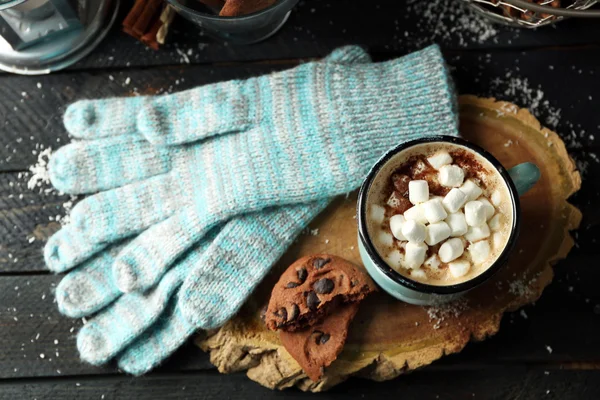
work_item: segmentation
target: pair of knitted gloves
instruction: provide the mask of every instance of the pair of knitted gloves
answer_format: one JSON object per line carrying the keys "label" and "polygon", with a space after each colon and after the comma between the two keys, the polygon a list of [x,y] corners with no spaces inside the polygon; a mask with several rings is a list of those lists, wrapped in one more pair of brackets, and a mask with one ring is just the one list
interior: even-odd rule
{"label": "pair of knitted gloves", "polygon": [[115,358],[122,370],[139,375],[154,367],[186,341],[195,330],[216,328],[231,318],[301,230],[327,205],[332,197],[357,189],[370,167],[388,149],[404,141],[433,134],[457,135],[456,97],[439,48],[434,46],[389,62],[373,63],[360,47],[341,47],[322,61],[303,64],[293,69],[255,78],[212,84],[171,95],[79,101],[68,108],[63,121],[74,141],[58,150],[50,160],[51,181],[58,190],[72,194],[93,194],[74,206],[70,222],[48,240],[44,256],[50,271],[68,272],[55,290],[59,311],[67,316],[90,318],[77,335],[77,344],[82,360],[98,365]]}

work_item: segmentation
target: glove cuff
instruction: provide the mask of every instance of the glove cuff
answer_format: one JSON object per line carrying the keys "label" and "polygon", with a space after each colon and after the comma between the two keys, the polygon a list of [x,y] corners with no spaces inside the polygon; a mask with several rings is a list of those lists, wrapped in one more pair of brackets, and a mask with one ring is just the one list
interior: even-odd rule
{"label": "glove cuff", "polygon": [[365,171],[383,154],[391,148],[405,141],[432,135],[458,135],[458,107],[453,83],[439,47],[435,45],[392,61],[364,66],[352,66],[355,73],[347,74],[334,73],[332,82],[333,104],[337,105],[340,124],[340,128],[349,142],[347,146],[357,152],[358,159]]}

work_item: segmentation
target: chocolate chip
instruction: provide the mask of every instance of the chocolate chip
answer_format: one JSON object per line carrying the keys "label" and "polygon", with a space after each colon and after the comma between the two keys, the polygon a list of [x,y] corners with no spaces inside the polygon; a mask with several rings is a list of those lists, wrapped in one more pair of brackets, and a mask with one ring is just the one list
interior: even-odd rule
{"label": "chocolate chip", "polygon": [[308,273],[307,275],[307,271],[305,268],[301,268],[297,270],[297,276],[300,282],[302,283],[306,280]]}
{"label": "chocolate chip", "polygon": [[300,312],[299,308],[297,304],[292,304],[291,308],[291,312],[292,313],[288,314],[288,321],[293,321],[298,317]]}
{"label": "chocolate chip", "polygon": [[287,312],[286,308],[281,307],[278,311],[274,312],[274,315],[279,318],[283,320],[283,321],[287,321]]}
{"label": "chocolate chip", "polygon": [[313,287],[316,293],[321,294],[326,294],[331,293],[334,287],[334,285],[333,281],[327,278],[323,278],[319,280],[313,285]]}
{"label": "chocolate chip", "polygon": [[294,288],[300,285],[298,284],[300,283],[293,282],[289,282],[286,286],[286,288]]}
{"label": "chocolate chip", "polygon": [[351,287],[354,287],[359,284],[359,280],[355,278],[354,277],[351,281]]}
{"label": "chocolate chip", "polygon": [[318,270],[319,269],[320,269],[325,265],[331,261],[331,259],[327,258],[326,259],[320,258],[315,258],[312,263],[314,268]]}
{"label": "chocolate chip", "polygon": [[318,297],[314,291],[310,291],[307,295],[306,298],[307,307],[311,310],[316,310],[316,309],[320,303],[320,301]]}

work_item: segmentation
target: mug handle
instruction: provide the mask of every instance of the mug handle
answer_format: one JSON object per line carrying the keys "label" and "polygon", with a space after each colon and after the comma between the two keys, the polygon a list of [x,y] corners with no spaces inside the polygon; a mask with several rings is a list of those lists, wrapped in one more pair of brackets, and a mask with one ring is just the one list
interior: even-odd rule
{"label": "mug handle", "polygon": [[534,164],[530,162],[526,162],[517,165],[509,169],[508,173],[512,180],[514,184],[519,195],[520,196],[524,194],[528,191],[537,183],[541,176],[541,173],[538,167]]}

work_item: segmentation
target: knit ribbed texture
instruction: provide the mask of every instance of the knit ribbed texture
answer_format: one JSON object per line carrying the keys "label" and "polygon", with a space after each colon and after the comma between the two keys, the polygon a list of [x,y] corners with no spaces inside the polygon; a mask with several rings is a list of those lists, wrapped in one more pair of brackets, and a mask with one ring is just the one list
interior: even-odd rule
{"label": "knit ribbed texture", "polygon": [[99,192],[77,203],[71,215],[71,223],[50,239],[44,253],[50,269],[57,271],[73,270],[56,289],[60,311],[78,317],[97,313],[79,332],[77,342],[82,359],[97,365],[117,356],[122,369],[138,374],[148,370],[174,351],[197,328],[217,328],[233,315],[303,227],[324,208],[331,197],[356,189],[375,160],[386,150],[406,140],[431,134],[457,134],[454,97],[444,62],[436,46],[403,58],[380,64],[370,64],[365,52],[350,46],[334,51],[326,62],[307,63],[288,71],[245,80],[214,84],[167,96],[77,102],[68,108],[64,124],[72,135],[81,139],[58,150],[50,161],[51,182],[61,191],[74,194]]}

